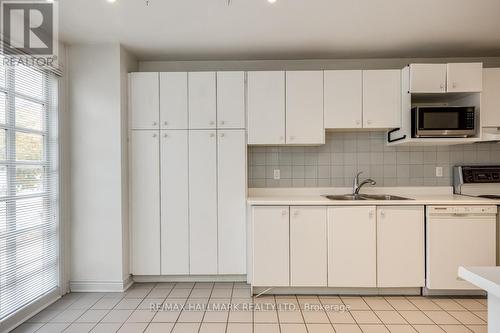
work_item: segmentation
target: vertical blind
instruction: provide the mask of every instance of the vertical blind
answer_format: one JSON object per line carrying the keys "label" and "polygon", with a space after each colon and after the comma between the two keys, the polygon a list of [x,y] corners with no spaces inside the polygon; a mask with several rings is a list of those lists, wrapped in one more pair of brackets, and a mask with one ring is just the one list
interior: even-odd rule
{"label": "vertical blind", "polygon": [[57,138],[58,80],[54,74],[23,65],[9,66],[3,65],[3,60],[0,54],[0,289],[0,322],[24,307],[58,287],[59,283],[58,186],[58,142]]}

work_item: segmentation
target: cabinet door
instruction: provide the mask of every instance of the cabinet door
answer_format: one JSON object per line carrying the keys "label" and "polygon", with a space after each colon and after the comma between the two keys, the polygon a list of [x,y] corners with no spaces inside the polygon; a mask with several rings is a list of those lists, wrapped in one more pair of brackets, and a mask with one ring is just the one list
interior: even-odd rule
{"label": "cabinet door", "polygon": [[326,207],[290,207],[290,285],[296,287],[327,287],[327,224]]}
{"label": "cabinet door", "polygon": [[447,92],[482,92],[482,73],[483,68],[482,63],[452,63],[447,65]]}
{"label": "cabinet door", "polygon": [[186,72],[173,72],[171,73],[160,73],[160,127],[163,129],[188,129],[188,80]]}
{"label": "cabinet door", "polygon": [[446,92],[447,64],[410,64],[410,93],[442,93]]}
{"label": "cabinet door", "polygon": [[402,112],[401,95],[401,70],[368,70],[363,72],[363,128],[396,128],[401,126],[401,116]]}
{"label": "cabinet door", "polygon": [[323,71],[290,71],[286,73],[286,144],[325,144],[325,138],[323,104]]}
{"label": "cabinet door", "polygon": [[414,206],[416,207],[377,207],[377,279],[378,287],[382,288],[397,287],[423,287],[425,276],[424,223],[424,207]]}
{"label": "cabinet door", "polygon": [[190,223],[190,273],[195,275],[198,274],[217,274],[217,194],[216,165],[217,161],[216,156],[216,130],[192,130],[189,134],[189,201]]}
{"label": "cabinet door", "polygon": [[245,129],[245,72],[217,72],[217,114],[218,128],[229,129]]}
{"label": "cabinet door", "polygon": [[261,72],[247,72],[248,124],[248,144],[285,144],[285,73],[280,71],[265,71]]}
{"label": "cabinet door", "polygon": [[376,287],[376,207],[335,207],[328,209],[328,287]]}
{"label": "cabinet door", "polygon": [[500,127],[500,68],[488,68],[483,70],[483,89],[481,99],[481,122],[483,127]]}
{"label": "cabinet door", "polygon": [[218,274],[245,274],[246,270],[246,239],[245,235],[246,199],[246,151],[245,130],[220,130],[218,134],[218,238],[219,267]]}
{"label": "cabinet door", "polygon": [[130,128],[133,129],[159,129],[159,77],[158,73],[129,73],[129,106]]}
{"label": "cabinet door", "polygon": [[161,132],[160,144],[161,172],[160,176],[161,182],[161,273],[168,275],[185,275],[189,274],[189,238],[188,177],[188,130],[166,130]]}
{"label": "cabinet door", "polygon": [[289,286],[289,206],[266,206],[258,207],[252,208],[253,234],[253,273],[252,286],[272,287]]}
{"label": "cabinet door", "polygon": [[362,70],[339,70],[337,71],[324,71],[324,97],[325,104],[324,108],[325,124],[326,129],[362,128]]}
{"label": "cabinet door", "polygon": [[189,126],[190,129],[209,129],[216,128],[216,76],[215,72],[194,72],[188,74]]}
{"label": "cabinet door", "polygon": [[160,275],[160,205],[159,156],[159,136],[158,131],[152,130],[145,131],[131,131],[130,144],[130,188],[132,251],[131,265],[132,274],[137,275]]}

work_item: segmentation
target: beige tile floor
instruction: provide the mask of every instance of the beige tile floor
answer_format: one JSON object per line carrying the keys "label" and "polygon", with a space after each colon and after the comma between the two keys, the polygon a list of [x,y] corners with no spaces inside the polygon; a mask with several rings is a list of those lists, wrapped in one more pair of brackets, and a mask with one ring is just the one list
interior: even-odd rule
{"label": "beige tile floor", "polygon": [[[186,333],[433,333],[437,332],[456,333],[476,333],[487,332],[487,308],[485,299],[475,298],[378,297],[310,296],[264,296],[252,299],[248,285],[240,283],[147,283],[135,285],[125,293],[70,293],[17,328],[14,332],[32,332],[43,333],[72,332],[133,333],[137,332]],[[151,304],[164,304],[164,308],[151,309]],[[259,308],[252,309],[244,306],[251,303]],[[235,304],[239,308],[231,308],[226,304]],[[204,306],[212,306],[208,310]]]}

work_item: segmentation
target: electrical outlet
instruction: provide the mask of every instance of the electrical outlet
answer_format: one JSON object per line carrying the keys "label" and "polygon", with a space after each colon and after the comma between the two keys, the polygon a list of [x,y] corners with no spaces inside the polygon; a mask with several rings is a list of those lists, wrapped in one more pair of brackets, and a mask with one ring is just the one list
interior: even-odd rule
{"label": "electrical outlet", "polygon": [[443,177],[443,167],[436,167],[436,177]]}
{"label": "electrical outlet", "polygon": [[275,169],[274,172],[273,176],[274,180],[280,180],[280,169]]}

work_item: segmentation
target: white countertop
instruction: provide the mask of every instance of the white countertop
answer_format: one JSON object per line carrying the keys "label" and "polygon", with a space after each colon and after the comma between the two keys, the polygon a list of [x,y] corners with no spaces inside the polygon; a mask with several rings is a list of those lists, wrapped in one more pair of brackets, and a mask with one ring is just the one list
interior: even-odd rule
{"label": "white countertop", "polygon": [[458,273],[459,277],[488,292],[489,295],[493,295],[500,298],[500,266],[494,267],[459,267]]}
{"label": "white countertop", "polygon": [[331,200],[321,196],[327,194],[349,194],[353,190],[349,188],[269,188],[249,189],[249,195],[247,201],[249,205],[326,205],[330,206],[341,205],[341,206],[402,205],[500,205],[500,200],[495,200],[464,196],[458,195],[453,195],[453,187],[372,187],[363,189],[360,194],[387,194],[396,195],[412,199],[413,200]]}

